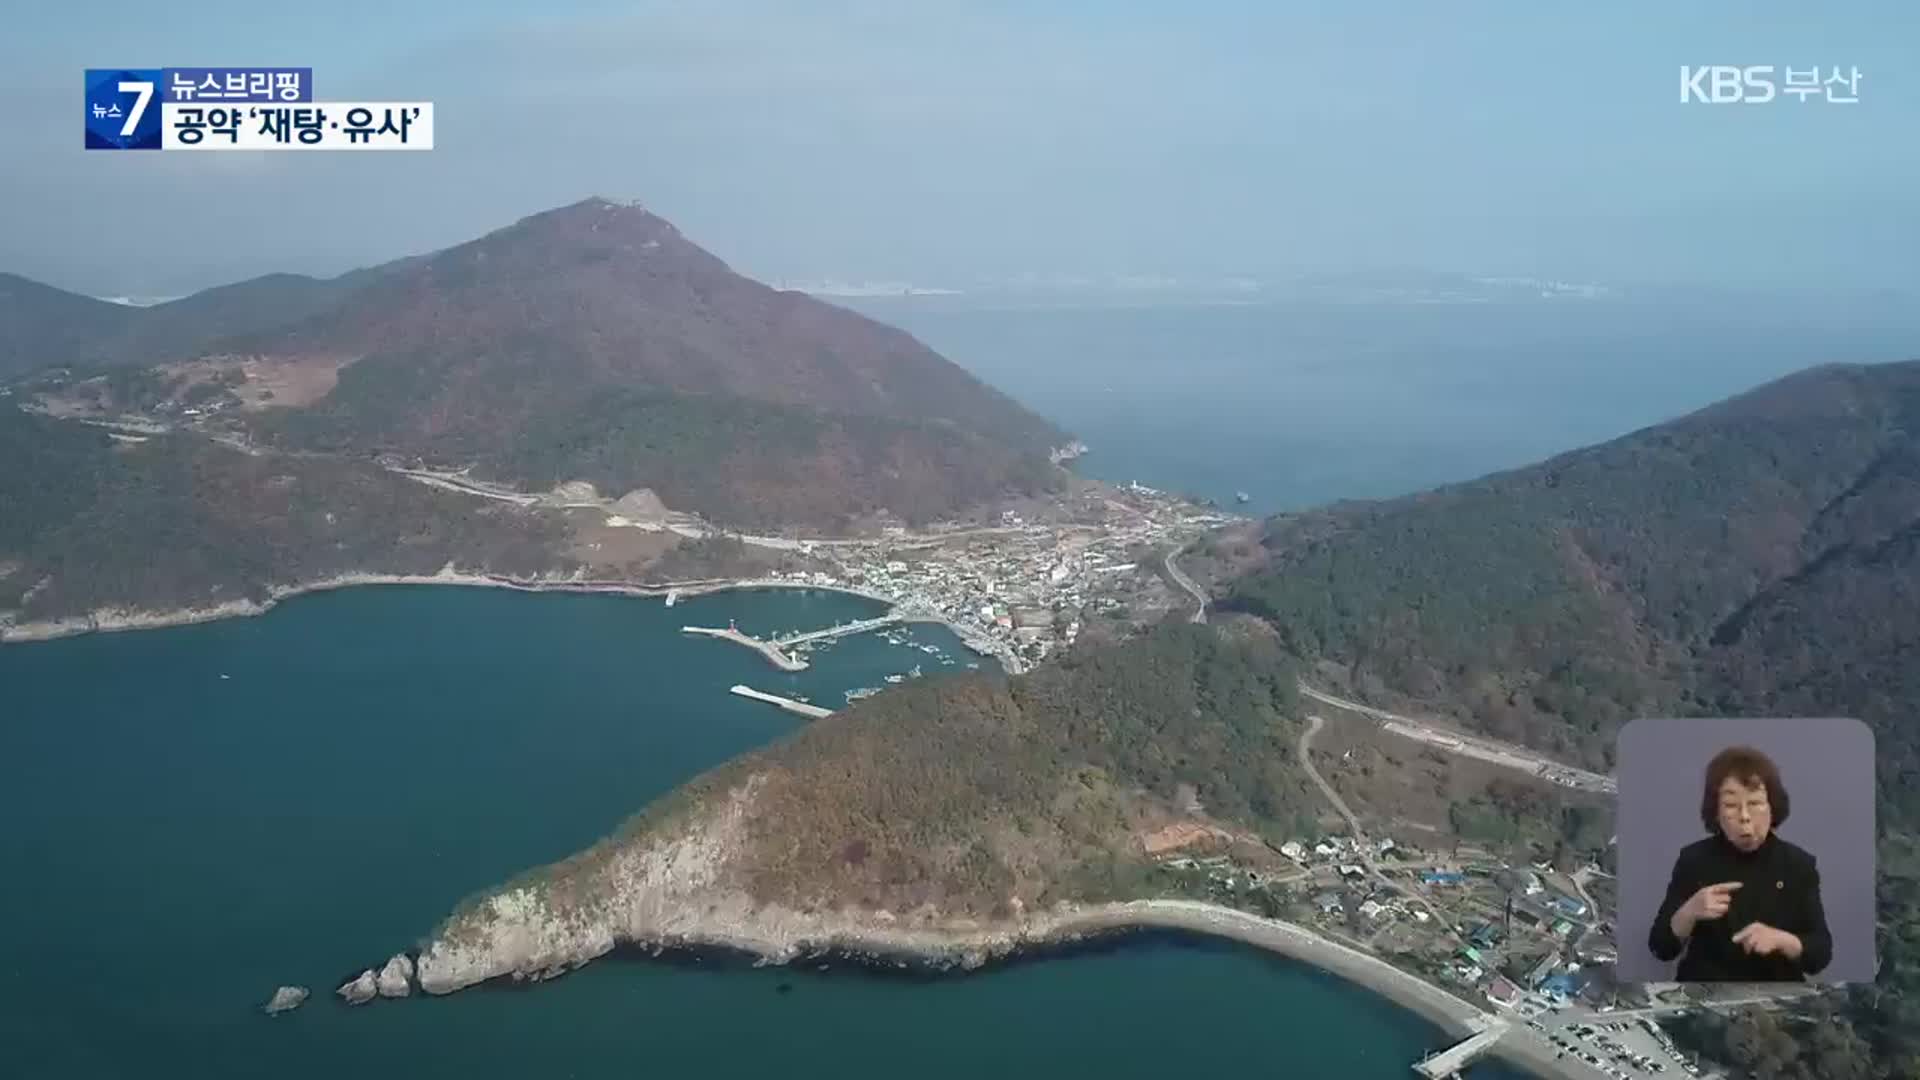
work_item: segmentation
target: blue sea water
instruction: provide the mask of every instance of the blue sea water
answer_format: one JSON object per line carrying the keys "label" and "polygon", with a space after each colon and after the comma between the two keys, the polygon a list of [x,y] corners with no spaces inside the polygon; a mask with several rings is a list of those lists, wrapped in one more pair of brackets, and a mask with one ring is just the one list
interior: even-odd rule
{"label": "blue sea water", "polygon": [[1672,297],[1451,304],[1291,302],[1120,307],[995,307],[963,296],[858,300],[859,310],[908,330],[942,353],[1081,438],[1093,449],[1076,467],[1088,475],[1204,496],[1232,508],[1237,491],[1250,495],[1247,512],[1270,513],[1351,498],[1389,497],[1522,465],[1664,421],[1805,367],[1832,362],[1871,363],[1920,358],[1920,314],[1893,305],[1800,299],[1765,301],[1692,294]]}
{"label": "blue sea water", "polygon": [[[385,1071],[413,1077],[890,1076],[1261,1074],[1399,1080],[1415,1058],[1447,1041],[1439,1030],[1354,986],[1247,949],[1161,936],[961,977],[921,980],[842,968],[758,969],[719,960],[613,958],[551,983],[349,1008],[331,998],[340,980],[423,937],[463,895],[590,844],[651,798],[728,757],[794,731],[799,718],[726,693],[735,682],[837,705],[843,691],[919,665],[933,678],[975,660],[946,630],[916,625],[912,638],[956,658],[955,665],[872,634],[840,640],[802,673],[779,674],[748,650],[678,633],[681,624],[738,625],[754,633],[825,625],[872,613],[871,603],[839,594],[772,591],[694,597],[668,610],[660,600],[437,587],[371,587],[300,597],[260,618],[0,647],[0,1076],[12,1078],[329,1078]],[[280,983],[308,985],[315,997],[299,1011],[268,1019],[257,1008]],[[1512,1075],[1488,1063],[1474,1077]]]}

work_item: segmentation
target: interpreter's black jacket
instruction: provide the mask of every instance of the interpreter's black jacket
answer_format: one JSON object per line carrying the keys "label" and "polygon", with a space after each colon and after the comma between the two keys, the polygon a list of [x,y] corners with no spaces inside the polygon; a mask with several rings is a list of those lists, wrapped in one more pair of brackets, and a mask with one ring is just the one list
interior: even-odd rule
{"label": "interpreter's black jacket", "polygon": [[[1677,981],[1797,981],[1823,970],[1831,960],[1832,944],[1823,909],[1815,856],[1771,833],[1755,852],[1742,852],[1719,833],[1683,848],[1676,860],[1664,900],[1649,932],[1649,948],[1656,957],[1667,962],[1685,951],[1676,975]],[[1728,911],[1720,918],[1697,920],[1690,938],[1682,942],[1671,930],[1671,919],[1695,892],[1707,885],[1739,880],[1744,886],[1730,894]],[[1781,955],[1750,955],[1731,939],[1735,933],[1755,921],[1795,934],[1802,941],[1802,954],[1797,960]]]}

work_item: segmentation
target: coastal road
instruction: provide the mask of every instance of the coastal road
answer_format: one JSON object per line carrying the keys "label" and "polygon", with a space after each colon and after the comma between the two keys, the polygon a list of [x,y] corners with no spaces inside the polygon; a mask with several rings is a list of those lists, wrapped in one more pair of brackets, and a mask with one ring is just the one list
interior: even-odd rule
{"label": "coastal road", "polygon": [[1515,744],[1480,736],[1469,736],[1428,721],[1394,713],[1358,703],[1323,692],[1301,681],[1298,686],[1302,695],[1327,705],[1376,719],[1390,733],[1420,741],[1451,753],[1467,756],[1524,772],[1560,785],[1617,796],[1617,782],[1612,777],[1567,765]]}
{"label": "coastal road", "polygon": [[1176,560],[1176,552],[1169,552],[1164,558],[1164,563],[1171,578],[1182,588],[1192,596],[1196,604],[1196,608],[1189,621],[1195,624],[1205,624],[1207,620],[1207,600],[1205,595],[1189,577],[1179,567]]}

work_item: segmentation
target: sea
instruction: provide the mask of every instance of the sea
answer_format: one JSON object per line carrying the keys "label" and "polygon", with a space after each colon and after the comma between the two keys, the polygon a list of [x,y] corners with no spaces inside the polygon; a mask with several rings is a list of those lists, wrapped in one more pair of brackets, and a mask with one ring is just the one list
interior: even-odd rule
{"label": "sea", "polygon": [[1224,507],[1263,515],[1346,499],[1390,497],[1513,468],[1662,422],[1813,364],[1920,360],[1920,306],[1877,297],[1735,294],[1692,291],[1626,293],[1615,298],[1452,303],[1358,302],[1011,304],[964,295],[850,299],[859,311],[903,328],[1090,446],[1075,468],[1088,475],[1214,499]]}
{"label": "sea", "polygon": [[[316,1078],[385,1071],[416,1077],[888,1077],[1261,1075],[1399,1080],[1418,1057],[1451,1041],[1438,1028],[1357,987],[1249,948],[1173,935],[1142,935],[957,976],[923,977],[835,962],[763,969],[723,955],[615,956],[553,982],[346,1008],[331,996],[340,981],[420,941],[465,895],[590,844],[652,798],[732,755],[791,735],[805,720],[727,692],[737,682],[836,708],[846,692],[919,667],[926,678],[990,665],[935,625],[841,639],[788,675],[735,645],[680,634],[681,625],[738,626],[760,635],[870,616],[872,602],[831,592],[766,590],[662,600],[428,586],[362,587],[299,597],[258,618],[0,647],[0,1078]],[[1630,431],[1809,363],[1920,355],[1908,328],[1753,310],[1398,308],[1216,305],[1002,310],[906,303],[866,308],[905,327],[1091,444],[1084,471],[1272,511],[1459,480]],[[300,1010],[269,1019],[258,1008],[281,983],[309,986],[314,997]],[[1497,1061],[1471,1068],[1474,1080],[1517,1076]]]}
{"label": "sea", "polygon": [[[800,673],[778,673],[748,649],[679,633],[681,625],[737,625],[754,635],[820,627],[874,614],[877,604],[840,593],[782,590],[714,594],[680,601],[439,586],[373,586],[300,596],[257,618],[0,647],[0,928],[0,1076],[11,1078],[328,1078],[387,1071],[412,1077],[880,1077],[1083,1076],[1160,1078],[1187,1072],[1400,1079],[1412,1061],[1449,1041],[1440,1030],[1363,989],[1248,948],[1171,935],[1143,935],[967,974],[933,977],[833,963],[762,969],[727,954],[612,957],[550,983],[345,1007],[332,990],[360,969],[417,944],[463,896],[590,844],[651,798],[738,753],[791,735],[805,720],[727,691],[736,682],[830,706],[892,673],[927,678],[992,665],[937,625],[839,639]],[[281,983],[311,988],[305,1007],[271,1018],[258,1008]],[[1513,1075],[1487,1064],[1474,1078]]]}

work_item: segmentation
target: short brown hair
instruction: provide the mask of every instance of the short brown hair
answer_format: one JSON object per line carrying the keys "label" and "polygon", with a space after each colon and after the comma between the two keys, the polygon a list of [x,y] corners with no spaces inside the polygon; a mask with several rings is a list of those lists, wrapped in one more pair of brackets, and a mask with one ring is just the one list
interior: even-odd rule
{"label": "short brown hair", "polygon": [[1707,765],[1701,805],[1701,819],[1708,832],[1719,832],[1718,815],[1719,791],[1725,781],[1731,778],[1742,784],[1751,786],[1757,781],[1766,787],[1774,828],[1784,824],[1789,814],[1790,802],[1778,769],[1766,754],[1751,746],[1735,746],[1721,750]]}

